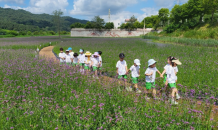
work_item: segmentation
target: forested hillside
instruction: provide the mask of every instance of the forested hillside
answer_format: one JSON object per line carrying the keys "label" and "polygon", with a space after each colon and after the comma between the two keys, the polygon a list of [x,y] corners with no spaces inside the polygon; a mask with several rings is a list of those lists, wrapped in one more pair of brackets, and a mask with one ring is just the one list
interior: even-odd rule
{"label": "forested hillside", "polygon": [[[31,32],[43,30],[47,31],[52,30],[52,31],[56,31],[56,29],[53,24],[53,19],[52,15],[46,14],[33,14],[27,11],[19,9],[20,10],[16,10],[8,8],[0,8],[0,29],[14,30],[19,31],[31,31]],[[77,22],[85,24],[88,21],[84,20],[81,20],[67,16],[65,16],[61,18],[62,24],[62,31],[70,31],[70,25]]]}

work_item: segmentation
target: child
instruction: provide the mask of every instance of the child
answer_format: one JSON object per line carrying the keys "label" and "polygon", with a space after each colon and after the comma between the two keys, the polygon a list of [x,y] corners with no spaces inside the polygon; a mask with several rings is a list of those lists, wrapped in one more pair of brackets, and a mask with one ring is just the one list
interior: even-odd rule
{"label": "child", "polygon": [[84,68],[86,72],[87,75],[89,71],[90,71],[91,65],[91,55],[92,55],[88,50],[85,54],[86,58],[87,57],[84,62],[85,64]]}
{"label": "child", "polygon": [[102,73],[102,59],[101,54],[102,56],[102,51],[98,51],[99,57],[99,61],[100,63],[98,67],[98,72],[100,76]]}
{"label": "child", "polygon": [[73,59],[71,55],[69,54],[69,50],[66,50],[66,56],[65,54],[66,60],[66,64],[69,66],[73,65],[71,64]]}
{"label": "child", "polygon": [[[177,65],[181,65],[182,64],[179,60],[179,59],[174,58],[176,59],[171,61],[174,63],[173,68],[175,72],[176,77],[175,75],[176,81],[177,83],[177,77],[178,69]],[[175,94],[176,92],[176,98],[177,100],[181,98],[180,97],[178,93],[178,89],[177,88]]]}
{"label": "child", "polygon": [[84,73],[84,67],[85,63],[84,63],[86,59],[85,57],[84,50],[82,49],[80,49],[79,53],[80,51],[80,53],[78,57],[78,62],[80,66],[80,72],[83,73]]}
{"label": "child", "polygon": [[70,54],[72,58],[74,54],[74,52],[73,52],[71,47],[68,48],[69,52],[69,54]]}
{"label": "child", "polygon": [[97,73],[100,62],[99,61],[99,56],[98,52],[95,52],[93,55],[91,66],[92,66],[93,70],[95,73],[96,74],[92,77],[97,77],[95,78],[99,79],[98,76],[98,74]]}
{"label": "child", "polygon": [[120,53],[119,56],[120,60],[118,61],[116,65],[118,77],[118,79],[124,79],[124,86],[126,87],[124,87],[127,91],[130,89],[126,88],[127,74],[126,76],[127,70],[127,64],[125,60],[124,61],[125,55],[122,53]]}
{"label": "child", "polygon": [[[148,62],[148,67],[146,71],[145,72],[145,77],[146,75],[145,81],[146,79],[146,88],[147,90],[152,92],[153,97],[156,98],[156,94],[155,83],[156,73],[157,71],[160,75],[161,78],[162,76],[162,75],[156,67],[156,63],[157,63],[154,59],[150,59]],[[147,99],[149,99],[148,97]]]}
{"label": "child", "polygon": [[78,64],[78,54],[76,53],[74,53],[73,58],[73,65],[75,68]]}
{"label": "child", "polygon": [[[137,86],[138,82],[138,78],[140,75],[140,64],[141,66],[140,61],[139,59],[135,59],[134,61],[134,65],[130,67],[130,68],[127,72],[127,74],[130,70],[131,71],[132,81],[133,85],[134,83],[134,88],[136,89],[136,93],[141,93],[141,92],[138,88],[138,84]],[[132,85],[129,89],[129,91],[132,91]]]}
{"label": "child", "polygon": [[165,71],[167,75],[167,77],[165,85],[166,87],[167,85],[171,88],[171,92],[170,96],[171,96],[170,98],[171,104],[177,104],[179,103],[175,101],[174,98],[176,92],[178,92],[177,88],[176,87],[176,76],[174,68],[173,69],[174,62],[171,62],[176,58],[172,57],[169,59],[169,65],[167,66]]}
{"label": "child", "polygon": [[66,56],[65,53],[63,52],[63,48],[60,48],[59,59],[60,57],[60,65],[66,64],[65,63]]}
{"label": "child", "polygon": [[164,87],[163,92],[164,90],[163,95],[166,95],[167,88],[167,84],[166,86],[167,82],[166,84],[167,78],[166,69],[167,71],[168,67],[170,67],[171,61],[175,59],[174,57],[170,56],[167,58],[167,62],[168,64],[164,67],[164,71],[162,73],[164,79],[163,83],[164,81]]}

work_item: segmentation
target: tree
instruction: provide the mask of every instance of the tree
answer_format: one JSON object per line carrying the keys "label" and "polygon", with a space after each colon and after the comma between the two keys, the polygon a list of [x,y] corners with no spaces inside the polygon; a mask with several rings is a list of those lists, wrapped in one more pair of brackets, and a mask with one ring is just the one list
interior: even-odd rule
{"label": "tree", "polygon": [[98,16],[96,16],[92,19],[94,28],[98,29],[102,29],[103,28],[105,23],[104,19],[103,19]]}
{"label": "tree", "polygon": [[86,29],[93,28],[94,27],[92,22],[87,22],[85,26]]}
{"label": "tree", "polygon": [[210,5],[210,11],[212,15],[211,20],[212,22],[214,18],[214,14],[217,9],[218,11],[218,0],[211,0]]}
{"label": "tree", "polygon": [[159,11],[159,17],[162,22],[163,20],[163,24],[164,26],[166,22],[167,22],[169,18],[169,9],[167,8],[161,8]]}
{"label": "tree", "polygon": [[71,28],[84,28],[85,26],[86,25],[78,22],[77,22],[73,24],[72,23]]}
{"label": "tree", "polygon": [[109,22],[105,24],[105,29],[113,29],[114,27],[114,23],[113,22]]}
{"label": "tree", "polygon": [[134,22],[133,27],[136,28],[143,28],[143,25],[142,27],[139,21],[135,21],[137,22]]}
{"label": "tree", "polygon": [[60,37],[61,23],[61,17],[63,14],[64,13],[60,10],[56,10],[54,11],[53,12],[53,18],[54,24],[55,24],[59,34],[59,39]]}
{"label": "tree", "polygon": [[151,16],[152,20],[153,27],[156,31],[159,26],[160,20],[160,19],[158,15],[153,15]]}

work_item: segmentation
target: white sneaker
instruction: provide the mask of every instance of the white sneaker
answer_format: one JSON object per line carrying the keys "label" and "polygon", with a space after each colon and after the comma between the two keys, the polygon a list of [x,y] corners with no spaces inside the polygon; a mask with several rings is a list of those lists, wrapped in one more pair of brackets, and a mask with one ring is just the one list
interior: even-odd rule
{"label": "white sneaker", "polygon": [[150,100],[150,98],[149,97],[145,97],[145,99]]}
{"label": "white sneaker", "polygon": [[173,106],[175,103],[174,99],[169,99],[170,102]]}
{"label": "white sneaker", "polygon": [[136,93],[139,94],[141,93],[141,90],[137,90]]}
{"label": "white sneaker", "polygon": [[175,101],[174,104],[174,105],[178,105],[179,103]]}
{"label": "white sneaker", "polygon": [[177,95],[176,93],[176,98],[177,100],[181,98],[178,93]]}

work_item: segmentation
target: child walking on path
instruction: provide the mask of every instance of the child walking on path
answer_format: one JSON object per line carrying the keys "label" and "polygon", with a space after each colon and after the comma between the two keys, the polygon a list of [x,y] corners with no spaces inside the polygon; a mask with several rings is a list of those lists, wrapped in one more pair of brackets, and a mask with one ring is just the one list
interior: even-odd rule
{"label": "child walking on path", "polygon": [[94,73],[93,78],[99,79],[98,76],[98,68],[100,64],[99,60],[99,56],[98,52],[95,52],[93,55],[92,61],[91,65],[95,74]]}
{"label": "child walking on path", "polygon": [[[164,77],[162,75],[156,67],[156,63],[157,63],[154,59],[150,59],[148,62],[148,67],[145,72],[146,79],[145,77],[146,83],[146,88],[148,92],[148,93],[152,93],[153,97],[153,98],[157,98],[156,95],[155,83],[156,73],[157,71],[160,75],[160,77]],[[146,98],[149,99],[151,98]]]}
{"label": "child walking on path", "polygon": [[[124,61],[125,55],[122,53],[120,53],[119,56],[120,60],[118,61],[116,65],[118,77],[118,79],[120,79],[124,80],[124,87],[128,92],[128,88],[126,87],[127,75],[126,76],[127,70],[127,64],[125,60]],[[117,89],[120,90],[120,88]],[[120,85],[120,82],[119,83]]]}
{"label": "child walking on path", "polygon": [[66,59],[66,63],[68,66],[72,66],[72,64],[71,64],[73,59],[71,55],[69,54],[69,50],[66,50],[66,56],[65,54]]}
{"label": "child walking on path", "polygon": [[[138,84],[138,79],[140,75],[140,64],[141,66],[140,61],[139,59],[135,59],[134,61],[134,65],[131,66],[129,70],[128,70],[126,74],[128,74],[129,71],[131,71],[132,83],[135,89],[136,89],[136,93],[141,93],[141,89],[140,91],[137,84]],[[132,85],[129,89],[129,91],[132,91],[133,87],[132,89]]]}
{"label": "child walking on path", "polygon": [[83,73],[84,73],[85,60],[86,60],[85,56],[84,51],[83,49],[80,49],[79,53],[80,51],[80,53],[78,57],[78,61],[80,66],[80,72]]}
{"label": "child walking on path", "polygon": [[98,72],[100,76],[102,73],[102,59],[101,54],[102,56],[102,51],[98,51],[99,57],[99,63],[100,63],[98,67]]}
{"label": "child walking on path", "polygon": [[60,48],[59,59],[60,57],[60,65],[66,64],[65,63],[66,55],[63,51],[63,48]]}
{"label": "child walking on path", "polygon": [[85,54],[86,58],[87,57],[84,62],[85,64],[84,68],[86,72],[87,76],[88,75],[88,71],[89,73],[91,66],[91,61],[92,63],[91,59],[91,55],[92,55],[88,50]]}

